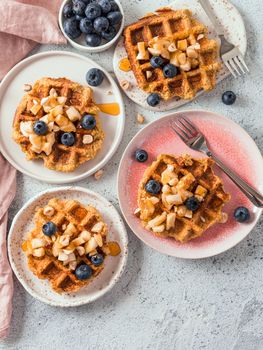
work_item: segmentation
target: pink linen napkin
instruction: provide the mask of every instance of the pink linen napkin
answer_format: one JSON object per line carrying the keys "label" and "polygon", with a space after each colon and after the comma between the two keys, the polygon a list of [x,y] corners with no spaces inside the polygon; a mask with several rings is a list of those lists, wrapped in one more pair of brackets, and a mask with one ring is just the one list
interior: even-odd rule
{"label": "pink linen napkin", "polygon": [[9,264],[7,256],[6,239],[7,217],[7,211],[15,195],[16,187],[16,170],[0,155],[0,311],[0,339],[3,339],[8,333],[9,326],[11,318],[12,310],[12,302],[13,288],[12,271]]}
{"label": "pink linen napkin", "polygon": [[65,44],[66,40],[60,31],[57,22],[59,8],[62,0],[0,0],[0,12],[1,16],[0,23],[0,81],[8,71],[18,62],[23,58],[38,44],[46,44],[50,43],[57,44]]}

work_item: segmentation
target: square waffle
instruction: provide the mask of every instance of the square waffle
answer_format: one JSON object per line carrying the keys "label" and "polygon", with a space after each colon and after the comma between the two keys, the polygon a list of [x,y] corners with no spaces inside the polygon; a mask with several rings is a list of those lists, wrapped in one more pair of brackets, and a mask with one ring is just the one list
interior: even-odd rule
{"label": "square waffle", "polygon": [[[96,209],[91,206],[85,206],[74,200],[60,200],[53,197],[45,207],[37,208],[34,218],[35,227],[32,231],[28,233],[26,241],[23,242],[22,247],[27,256],[29,269],[40,279],[48,279],[53,290],[59,293],[66,292],[76,292],[82,287],[90,283],[104,268],[104,262],[99,266],[93,265],[88,257],[98,253],[102,254],[105,260],[106,255],[117,255],[116,248],[117,242],[106,242],[108,230],[107,225],[103,222],[100,214]],[[76,267],[83,263],[89,265],[93,272],[91,278],[84,280],[78,280],[74,273]],[[42,231],[42,226],[46,223],[51,221],[56,225],[57,229],[56,233],[50,237],[45,235]],[[112,253],[111,246],[115,248],[115,252]]]}
{"label": "square waffle", "polygon": [[[42,78],[33,85],[32,90],[23,97],[16,111],[13,123],[13,139],[20,145],[28,160],[42,158],[46,167],[53,170],[67,172],[73,171],[80,165],[85,162],[94,158],[102,146],[104,135],[98,114],[99,108],[94,104],[91,88],[83,86],[68,79],[64,78],[55,79],[51,78]],[[83,129],[80,124],[80,118],[71,122],[66,113],[68,109],[74,107],[80,117],[84,114],[90,114],[94,116],[96,120],[96,127],[92,130]],[[45,137],[34,134],[32,128],[32,124],[40,119],[48,123],[49,131]],[[63,131],[68,132],[74,132],[75,138],[75,142],[73,146],[66,146],[59,142]],[[92,142],[84,144],[84,135],[91,135]],[[58,126],[56,117],[61,118]]]}
{"label": "square waffle", "polygon": [[[218,60],[218,45],[216,41],[208,39],[206,35],[207,29],[204,25],[193,18],[190,10],[172,10],[169,8],[163,8],[147,15],[137,22],[126,27],[124,31],[124,36],[125,46],[131,66],[137,81],[140,88],[149,93],[158,93],[165,101],[175,97],[185,99],[192,99],[198,91],[203,90],[208,91],[213,89],[216,83],[216,74],[221,66]],[[178,74],[172,78],[165,78],[161,68],[153,68],[150,63],[151,54],[144,60],[137,59],[138,55],[138,43],[145,43],[146,50],[149,50],[149,46],[151,42],[155,41],[165,45],[166,41],[172,43],[173,47],[170,57],[166,49],[164,57],[166,63],[175,63],[169,58],[173,56],[176,47],[178,48],[178,40],[187,39],[187,45],[193,45],[197,43],[197,51],[198,55],[197,59],[190,61],[195,63],[190,70],[181,69],[182,66],[178,66]]]}
{"label": "square waffle", "polygon": [[[195,159],[188,155],[176,157],[171,155],[159,155],[157,159],[146,170],[139,186],[138,197],[138,208],[135,212],[140,218],[144,227],[158,235],[164,237],[171,237],[181,242],[186,242],[200,236],[210,227],[216,223],[222,221],[223,214],[222,211],[224,204],[230,200],[230,195],[224,191],[222,180],[214,174],[213,169],[214,161],[209,158],[199,159]],[[149,180],[155,180],[161,184],[161,191],[156,195],[147,192],[145,186]],[[194,195],[200,203],[198,209],[194,211],[188,210],[185,205],[185,201]]]}

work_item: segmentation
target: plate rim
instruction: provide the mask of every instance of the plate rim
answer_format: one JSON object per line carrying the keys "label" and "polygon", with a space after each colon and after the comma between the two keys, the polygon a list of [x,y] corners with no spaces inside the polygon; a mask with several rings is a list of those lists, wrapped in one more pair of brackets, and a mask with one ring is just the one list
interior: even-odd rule
{"label": "plate rim", "polygon": [[[158,250],[146,241],[138,234],[133,229],[130,224],[128,217],[124,211],[122,203],[120,199],[120,195],[121,191],[120,186],[121,168],[128,149],[131,145],[135,137],[139,137],[144,132],[146,128],[152,127],[152,125],[161,121],[164,119],[167,119],[175,115],[179,115],[182,113],[190,113],[200,112],[212,114],[215,116],[229,121],[239,128],[245,132],[249,139],[253,142],[261,156],[261,153],[256,143],[246,130],[237,123],[224,115],[208,110],[200,108],[202,109],[184,109],[179,111],[175,111],[168,113],[153,121],[149,123],[143,128],[137,132],[127,145],[124,151],[119,164],[117,175],[117,193],[119,205],[122,214],[126,222],[133,234],[145,244],[155,251],[161,254],[185,260],[197,260],[204,259],[219,255],[233,248],[248,236],[254,228],[258,222],[263,212],[263,208],[258,208],[259,214],[252,226],[250,231],[240,239],[233,243],[228,247],[223,249],[216,253],[211,252],[211,253],[204,254],[201,256],[189,257],[178,254],[169,254],[165,252]],[[261,166],[263,170],[263,157]],[[263,185],[263,179],[262,182]]]}
{"label": "plate rim", "polygon": [[[12,221],[12,223],[8,232],[7,243],[7,251],[9,260],[12,270],[16,277],[23,287],[31,296],[40,301],[44,303],[52,306],[65,307],[74,307],[91,303],[99,299],[111,290],[120,279],[124,272],[127,265],[129,251],[128,246],[128,236],[126,228],[123,219],[113,204],[108,201],[105,197],[98,193],[88,189],[81,186],[61,186],[45,190],[35,195],[26,202],[19,210],[16,214]],[[44,297],[38,295],[33,289],[29,287],[25,280],[19,275],[19,271],[16,265],[15,260],[12,254],[11,242],[14,230],[17,222],[21,214],[35,201],[36,201],[46,194],[61,192],[62,191],[78,191],[83,193],[88,196],[92,195],[100,200],[110,206],[111,210],[113,210],[118,217],[121,227],[122,227],[120,236],[124,247],[124,251],[120,260],[120,265],[118,265],[118,271],[112,280],[112,277],[109,283],[106,287],[99,291],[100,293],[99,295],[95,295],[91,300],[74,302],[75,299],[68,301],[53,301],[49,300]],[[38,278],[37,277],[33,275],[34,278]]]}
{"label": "plate rim", "polygon": [[[125,107],[121,91],[117,84],[109,72],[99,64],[94,61],[90,58],[84,55],[77,53],[65,50],[52,50],[38,53],[30,56],[24,59],[15,65],[5,76],[0,83],[0,92],[5,84],[11,85],[8,81],[13,74],[18,70],[20,71],[24,65],[27,66],[30,62],[46,56],[58,55],[62,55],[69,56],[82,59],[88,62],[94,62],[96,66],[99,66],[111,84],[118,93],[118,98],[120,102],[120,108],[121,112],[119,116],[121,120],[119,128],[118,137],[114,146],[107,154],[103,160],[101,161],[91,169],[79,175],[74,176],[72,171],[72,176],[67,179],[60,179],[61,172],[56,172],[57,176],[54,176],[54,179],[46,179],[41,177],[41,170],[38,175],[33,174],[28,170],[22,167],[15,162],[9,155],[5,150],[0,138],[0,151],[12,166],[22,173],[30,177],[45,183],[52,184],[66,184],[80,181],[92,175],[97,171],[105,166],[115,154],[123,138],[124,131],[125,127],[126,118]],[[0,105],[3,99],[0,97]],[[25,157],[24,161],[28,162]]]}

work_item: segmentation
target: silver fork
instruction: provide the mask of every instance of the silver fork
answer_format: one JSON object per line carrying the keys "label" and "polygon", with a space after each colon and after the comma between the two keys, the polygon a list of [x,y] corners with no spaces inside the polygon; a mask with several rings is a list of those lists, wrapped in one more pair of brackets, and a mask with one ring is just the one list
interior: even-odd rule
{"label": "silver fork", "polygon": [[220,55],[224,63],[228,69],[234,77],[240,76],[246,72],[250,72],[246,64],[243,56],[238,47],[232,44],[226,40],[222,26],[215,15],[213,10],[208,0],[199,0],[202,7],[211,21],[221,41],[220,51]]}
{"label": "silver fork", "polygon": [[171,121],[171,127],[187,146],[194,150],[204,153],[209,157],[213,159],[216,163],[229,177],[249,199],[255,206],[263,208],[263,196],[256,190],[243,180],[233,171],[229,168],[215,155],[212,152],[208,147],[205,137],[200,130],[199,130],[185,117],[180,117],[175,120]]}

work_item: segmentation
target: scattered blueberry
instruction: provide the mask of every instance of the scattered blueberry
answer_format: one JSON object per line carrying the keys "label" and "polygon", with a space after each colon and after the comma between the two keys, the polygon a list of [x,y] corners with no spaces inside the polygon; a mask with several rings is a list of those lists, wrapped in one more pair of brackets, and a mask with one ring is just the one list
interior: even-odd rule
{"label": "scattered blueberry", "polygon": [[65,21],[63,25],[64,30],[67,35],[72,39],[76,39],[77,38],[81,35],[81,31],[79,29],[79,21],[74,17],[73,17],[66,20]]}
{"label": "scattered blueberry", "polygon": [[96,120],[94,116],[93,115],[89,115],[88,114],[84,115],[81,121],[81,125],[84,129],[91,130],[95,128],[96,126]]}
{"label": "scattered blueberry", "polygon": [[73,11],[76,15],[83,16],[84,16],[86,7],[87,6],[83,1],[79,0],[80,1],[75,1],[73,5]]}
{"label": "scattered blueberry", "polygon": [[101,16],[101,7],[96,3],[93,3],[89,4],[86,8],[85,13],[87,18],[91,20],[95,20],[94,19]]}
{"label": "scattered blueberry", "polygon": [[72,146],[75,142],[75,138],[73,133],[67,132],[65,133],[63,133],[61,137],[61,143],[66,146]]}
{"label": "scattered blueberry", "polygon": [[86,34],[90,34],[94,32],[93,24],[92,21],[86,18],[82,18],[84,19],[81,19],[79,29],[80,27],[81,32],[85,33]]}
{"label": "scattered blueberry", "polygon": [[195,197],[194,196],[189,198],[185,201],[185,206],[186,206],[188,210],[195,211],[199,208],[200,204],[199,200]]}
{"label": "scattered blueberry", "polygon": [[244,207],[239,207],[235,210],[234,214],[234,218],[237,219],[235,220],[241,223],[248,221],[250,217],[250,214],[248,209]]}
{"label": "scattered blueberry", "polygon": [[139,162],[143,162],[147,161],[148,157],[148,153],[144,150],[138,149],[137,151],[136,149],[135,156],[136,160]]}
{"label": "scattered blueberry", "polygon": [[163,68],[163,74],[165,78],[172,78],[176,76],[177,74],[177,69],[175,65],[168,63],[170,64],[165,65]]}
{"label": "scattered blueberry", "polygon": [[74,15],[73,11],[73,7],[72,4],[68,3],[64,6],[63,11],[63,15],[65,18],[69,18],[73,16]]}
{"label": "scattered blueberry", "polygon": [[101,43],[102,39],[100,35],[93,33],[95,34],[87,34],[86,37],[86,42],[88,46],[95,47],[99,46]]}
{"label": "scattered blueberry", "polygon": [[42,232],[47,236],[51,236],[55,234],[57,230],[57,226],[52,222],[49,222],[45,223],[42,227]]}
{"label": "scattered blueberry", "polygon": [[93,272],[90,266],[86,264],[82,264],[78,266],[75,271],[75,275],[78,280],[84,280],[88,279],[92,276],[92,272]]}
{"label": "scattered blueberry", "polygon": [[99,33],[107,31],[107,30],[109,27],[109,22],[107,18],[103,17],[99,17],[95,19],[93,25],[96,32]]}
{"label": "scattered blueberry", "polygon": [[112,26],[109,26],[107,30],[102,32],[101,34],[102,38],[106,40],[106,41],[110,41],[115,37],[117,33],[116,29]]}
{"label": "scattered blueberry", "polygon": [[91,256],[90,260],[93,265],[95,266],[99,266],[103,263],[104,259],[102,254],[96,254],[92,256]]}
{"label": "scattered blueberry", "polygon": [[40,120],[36,122],[35,123],[33,127],[34,132],[38,135],[44,135],[48,132],[48,128],[47,124],[43,121],[40,121]]}
{"label": "scattered blueberry", "polygon": [[96,68],[93,68],[89,70],[86,75],[86,80],[89,85],[95,87],[101,85],[102,81],[103,83],[104,76],[103,72],[100,70]]}
{"label": "scattered blueberry", "polygon": [[122,19],[123,16],[122,15],[120,11],[112,11],[114,12],[109,12],[107,15],[107,19],[108,19],[111,25],[116,25],[120,23]]}
{"label": "scattered blueberry", "polygon": [[99,4],[101,8],[103,13],[106,14],[111,11],[111,4],[109,0],[98,0],[98,4]]}
{"label": "scattered blueberry", "polygon": [[117,3],[114,1],[110,1],[111,3],[111,11],[119,11],[119,7]]}
{"label": "scattered blueberry", "polygon": [[150,106],[154,107],[158,105],[160,102],[160,96],[156,93],[151,93],[147,98],[147,102]]}
{"label": "scattered blueberry", "polygon": [[145,186],[145,190],[149,193],[154,194],[159,194],[161,190],[161,184],[157,181],[153,180],[149,180],[146,184]]}
{"label": "scattered blueberry", "polygon": [[231,105],[234,104],[236,100],[236,96],[234,92],[231,91],[227,91],[223,93],[222,98],[223,103],[227,105]]}
{"label": "scattered blueberry", "polygon": [[154,68],[158,68],[162,66],[164,62],[163,58],[159,56],[153,56],[150,60],[151,66]]}

